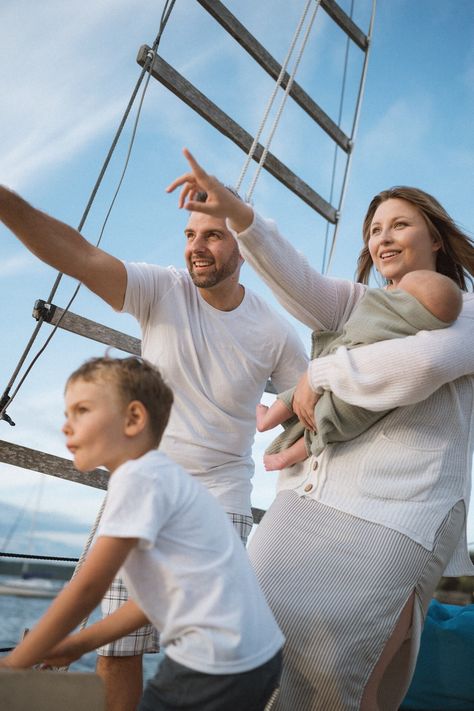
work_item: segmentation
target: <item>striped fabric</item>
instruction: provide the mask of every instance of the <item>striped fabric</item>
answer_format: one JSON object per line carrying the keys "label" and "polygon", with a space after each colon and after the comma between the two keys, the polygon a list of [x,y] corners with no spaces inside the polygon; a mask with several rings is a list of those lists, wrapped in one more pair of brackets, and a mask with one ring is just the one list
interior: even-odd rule
{"label": "striped fabric", "polygon": [[454,510],[456,515],[449,514],[439,531],[435,550],[431,552],[398,532],[339,511],[312,499],[297,496],[294,492],[286,491],[280,493],[262,520],[249,545],[249,554],[261,585],[276,619],[286,638],[280,693],[271,711],[347,711],[359,709],[362,694],[372,671],[410,595],[416,590],[418,608],[414,615],[416,627],[406,645],[414,647],[415,654],[408,653],[409,664],[404,674],[395,679],[398,698],[393,700],[393,689],[387,690],[387,699],[381,707],[385,711],[396,710],[403,697],[413,671],[424,611],[462,530],[465,514],[462,502]]}
{"label": "striped fabric", "polygon": [[[127,636],[99,648],[96,652],[102,656],[132,656],[147,653],[156,653],[160,651],[158,631],[151,625],[146,625]],[[102,611],[103,617],[110,615],[128,600],[128,594],[125,586],[120,578],[116,578],[105,595],[102,602]],[[227,513],[240,538],[245,546],[253,524],[252,516],[233,513]]]}

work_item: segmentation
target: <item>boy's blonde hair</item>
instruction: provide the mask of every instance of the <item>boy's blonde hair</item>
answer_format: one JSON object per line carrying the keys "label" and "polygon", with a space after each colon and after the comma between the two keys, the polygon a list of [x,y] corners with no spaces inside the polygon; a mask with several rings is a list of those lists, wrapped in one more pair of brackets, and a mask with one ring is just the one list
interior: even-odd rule
{"label": "boy's blonde hair", "polygon": [[122,359],[112,358],[106,356],[89,359],[70,375],[66,383],[66,390],[70,383],[80,380],[88,382],[106,382],[117,388],[118,393],[125,406],[135,399],[142,403],[148,412],[151,431],[155,441],[155,447],[159,444],[169,419],[174,394],[164,381],[158,369],[144,359],[134,356]]}

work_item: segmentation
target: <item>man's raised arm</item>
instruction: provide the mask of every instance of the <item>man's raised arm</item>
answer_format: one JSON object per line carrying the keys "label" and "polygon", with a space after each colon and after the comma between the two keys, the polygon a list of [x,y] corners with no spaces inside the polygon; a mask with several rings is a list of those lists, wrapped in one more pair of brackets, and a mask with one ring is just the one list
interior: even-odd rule
{"label": "man's raised arm", "polygon": [[37,257],[54,268],[82,282],[91,290],[116,309],[122,309],[127,282],[126,269],[120,260],[89,243],[77,230],[31,206],[17,194],[0,185],[0,219],[20,240]]}

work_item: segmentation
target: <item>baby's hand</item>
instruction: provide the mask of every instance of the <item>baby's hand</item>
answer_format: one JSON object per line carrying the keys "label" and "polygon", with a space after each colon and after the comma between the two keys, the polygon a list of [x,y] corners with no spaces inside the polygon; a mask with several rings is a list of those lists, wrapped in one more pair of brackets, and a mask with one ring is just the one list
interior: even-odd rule
{"label": "baby's hand", "polygon": [[266,430],[265,419],[268,410],[268,406],[259,403],[256,407],[256,426],[258,431],[261,432]]}

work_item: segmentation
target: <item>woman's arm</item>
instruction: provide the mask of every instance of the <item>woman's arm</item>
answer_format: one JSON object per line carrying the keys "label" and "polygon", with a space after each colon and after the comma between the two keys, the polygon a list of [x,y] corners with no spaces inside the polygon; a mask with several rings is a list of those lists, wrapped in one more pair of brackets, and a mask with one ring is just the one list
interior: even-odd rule
{"label": "woman's arm", "polygon": [[280,234],[274,221],[264,219],[255,213],[252,223],[246,230],[235,235],[242,255],[247,262],[269,286],[285,309],[300,321],[315,331],[338,330],[346,321],[357,303],[363,295],[366,287],[346,280],[331,278],[322,275],[310,265],[306,257]]}
{"label": "woman's arm", "polygon": [[329,390],[348,403],[376,411],[417,403],[427,398],[443,385],[456,379],[474,373],[474,294],[464,295],[463,309],[457,321],[449,328],[431,331],[420,331],[417,335],[372,344],[350,350],[340,347],[335,354],[322,357],[311,362],[308,371],[308,378],[313,391]]}
{"label": "woman's arm", "polygon": [[[255,215],[251,207],[237,198],[214,177],[207,174],[185,148],[184,154],[192,170],[174,181],[166,190],[171,192],[181,185],[182,189],[179,199],[179,207],[225,219],[238,240],[242,255],[268,284],[282,304],[290,313],[313,330],[335,330],[346,321],[355,305],[365,291],[365,287],[349,281],[324,277],[311,267],[305,257],[279,234],[275,224]],[[205,203],[193,201],[194,194],[200,190],[206,191],[208,197]]]}

